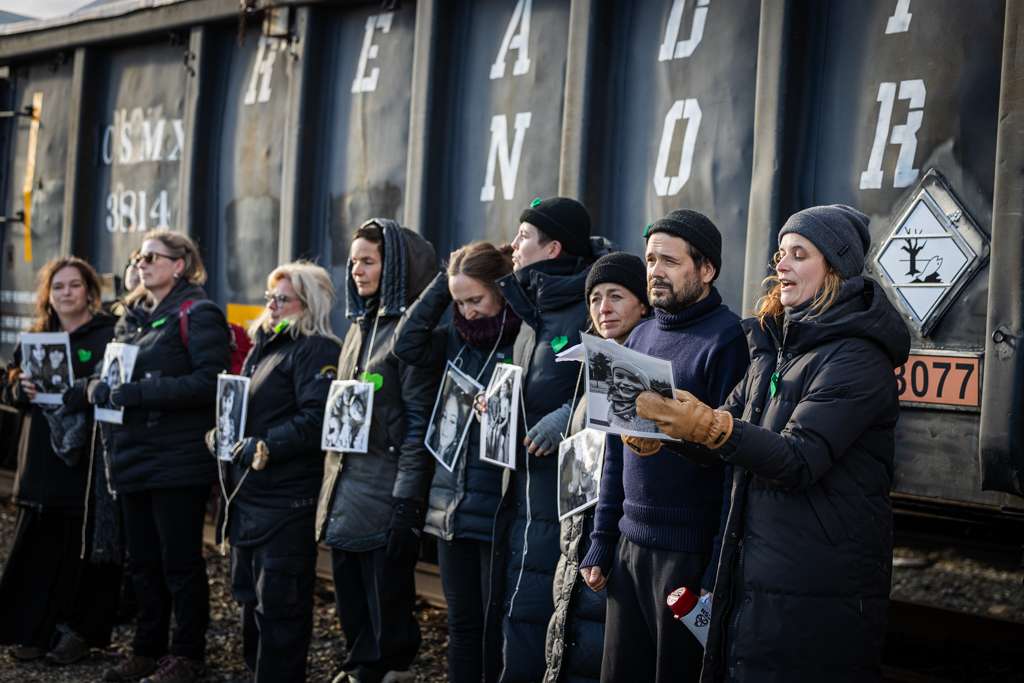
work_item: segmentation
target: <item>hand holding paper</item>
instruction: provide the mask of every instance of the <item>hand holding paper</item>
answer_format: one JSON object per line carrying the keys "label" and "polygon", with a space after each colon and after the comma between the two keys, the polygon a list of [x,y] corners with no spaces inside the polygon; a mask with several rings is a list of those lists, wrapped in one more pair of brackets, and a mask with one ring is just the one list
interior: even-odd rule
{"label": "hand holding paper", "polygon": [[644,392],[637,398],[637,414],[658,424],[659,430],[670,436],[706,446],[711,449],[717,449],[726,442],[731,435],[733,426],[732,415],[726,411],[712,409],[688,392],[676,389],[675,400],[667,399],[653,392]]}

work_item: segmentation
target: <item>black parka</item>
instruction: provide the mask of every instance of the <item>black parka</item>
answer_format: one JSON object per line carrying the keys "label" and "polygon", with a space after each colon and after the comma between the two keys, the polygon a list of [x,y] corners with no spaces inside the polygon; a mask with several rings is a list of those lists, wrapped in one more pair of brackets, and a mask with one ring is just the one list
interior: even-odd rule
{"label": "black parka", "polygon": [[424,444],[424,435],[437,387],[434,371],[405,364],[392,355],[394,332],[402,314],[437,272],[435,248],[418,234],[386,219],[373,219],[384,232],[384,256],[379,293],[369,307],[357,294],[349,271],[347,312],[353,323],[345,336],[338,364],[338,379],[357,379],[364,375],[379,376],[380,388],[374,392],[368,450],[365,454],[328,452],[325,457],[323,481],[318,502],[316,525],[319,540],[336,549],[360,553],[385,546],[395,498],[409,499],[425,503],[434,461]]}
{"label": "black parka", "polygon": [[[454,324],[438,325],[452,301],[446,272],[438,275],[408,311],[396,333],[394,353],[399,359],[409,364],[431,369],[440,383],[449,361],[486,388],[496,363],[511,361],[514,337],[481,347],[470,345],[462,338]],[[466,435],[464,446],[451,473],[439,464],[435,467],[430,489],[424,530],[442,540],[465,539],[490,542],[492,538],[494,516],[501,494],[502,468],[479,461],[480,430],[478,421],[474,419]]]}
{"label": "black parka", "polygon": [[251,378],[249,389],[244,436],[258,437],[268,445],[269,453],[268,466],[258,471],[228,463],[221,464],[227,493],[237,490],[228,510],[230,518],[228,528],[232,545],[243,547],[264,543],[280,528],[296,518],[309,515],[309,533],[314,534],[312,520],[323,475],[323,453],[320,448],[323,420],[329,388],[337,373],[336,363],[340,347],[336,340],[318,335],[292,335],[288,329],[280,332],[259,330],[244,364],[243,374]]}
{"label": "black parka", "polygon": [[[5,404],[19,409],[24,417],[18,447],[18,464],[13,493],[14,500],[19,504],[39,509],[81,512],[85,501],[89,466],[89,452],[80,453],[76,464],[70,467],[53,452],[49,425],[42,413],[44,407],[29,403],[16,382],[9,381],[12,376],[10,370],[20,366],[20,344],[15,350],[13,362],[4,374],[2,397]],[[103,358],[105,347],[114,335],[114,318],[100,312],[89,321],[69,334],[73,372],[76,380],[91,376]],[[81,406],[83,410],[91,411],[91,407]]]}
{"label": "black parka", "polygon": [[[116,326],[115,341],[139,346],[131,381],[140,384],[141,405],[124,408],[123,425],[110,425],[111,484],[117,492],[130,492],[163,488],[208,485],[216,479],[216,467],[204,444],[204,435],[215,423],[216,376],[230,365],[230,334],[223,311],[211,303],[201,287],[180,280],[151,313],[140,304],[129,306]],[[207,301],[188,312],[188,348],[183,342],[179,325],[180,306],[187,301]]]}
{"label": "black parka", "polygon": [[[589,319],[585,299],[585,280],[591,264],[580,259],[563,257],[530,265],[498,281],[507,302],[524,321],[514,346],[513,363],[523,368],[522,387],[526,424],[520,419],[517,435],[516,470],[509,473],[510,480],[496,516],[492,557],[491,592],[487,628],[498,628],[500,623],[503,659],[499,681],[506,683],[541,681],[545,671],[544,649],[548,624],[553,612],[552,589],[554,571],[560,557],[559,544],[560,526],[557,509],[557,456],[527,456],[522,440],[529,428],[571,399],[581,367],[575,363],[555,363],[555,354],[580,342],[580,331],[587,328]],[[601,238],[592,238],[595,254],[607,250],[607,243]]]}
{"label": "black parka", "polygon": [[[858,276],[845,282],[834,305],[823,314],[761,325],[755,320],[744,321],[751,353],[750,369],[724,406],[737,418],[731,439],[721,448],[721,458],[735,466],[731,507],[715,586],[713,615],[706,649],[702,682],[860,682],[880,679],[880,661],[891,578],[892,520],[889,492],[893,474],[894,428],[900,412],[893,369],[906,362],[910,342],[907,328],[876,282]],[[770,389],[772,373],[778,372],[775,393]]]}

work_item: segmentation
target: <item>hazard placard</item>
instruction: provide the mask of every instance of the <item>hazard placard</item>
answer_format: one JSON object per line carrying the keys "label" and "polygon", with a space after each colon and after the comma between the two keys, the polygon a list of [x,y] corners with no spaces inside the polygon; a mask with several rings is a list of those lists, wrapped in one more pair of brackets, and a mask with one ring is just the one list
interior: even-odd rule
{"label": "hazard placard", "polygon": [[913,351],[906,364],[894,370],[901,404],[933,408],[945,408],[961,410],[980,410],[981,396],[981,354],[947,354],[943,352]]}

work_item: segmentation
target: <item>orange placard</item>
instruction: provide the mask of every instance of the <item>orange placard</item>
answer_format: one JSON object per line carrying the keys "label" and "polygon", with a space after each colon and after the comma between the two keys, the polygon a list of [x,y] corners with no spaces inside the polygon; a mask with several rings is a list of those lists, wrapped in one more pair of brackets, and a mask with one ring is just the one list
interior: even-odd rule
{"label": "orange placard", "polygon": [[916,353],[909,356],[907,363],[895,370],[900,403],[969,408],[979,408],[981,401],[980,385],[981,369],[981,355],[945,355]]}
{"label": "orange placard", "polygon": [[227,319],[229,323],[237,324],[247,329],[252,322],[262,313],[265,307],[258,305],[249,305],[232,303],[228,303],[226,309]]}

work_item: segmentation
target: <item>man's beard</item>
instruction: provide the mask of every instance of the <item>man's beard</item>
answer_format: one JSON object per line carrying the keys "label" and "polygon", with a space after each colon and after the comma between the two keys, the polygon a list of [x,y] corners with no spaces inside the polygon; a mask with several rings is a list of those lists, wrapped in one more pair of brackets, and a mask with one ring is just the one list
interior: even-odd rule
{"label": "man's beard", "polygon": [[[681,289],[677,291],[671,282],[664,278],[653,278],[648,290],[648,296],[652,306],[672,315],[677,314],[697,302],[704,294],[703,284],[696,278],[685,281]],[[655,291],[653,287],[654,283],[667,287],[667,292],[663,289]]]}

